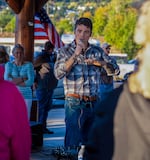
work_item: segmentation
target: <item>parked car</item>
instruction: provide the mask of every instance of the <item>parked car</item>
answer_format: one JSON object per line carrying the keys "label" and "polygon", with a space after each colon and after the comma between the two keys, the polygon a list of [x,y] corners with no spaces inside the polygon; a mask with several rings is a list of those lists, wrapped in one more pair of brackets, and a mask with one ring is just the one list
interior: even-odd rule
{"label": "parked car", "polygon": [[64,99],[65,95],[64,97],[64,92],[63,79],[59,79],[61,80],[58,80],[58,82],[57,86],[54,90],[52,98],[55,99]]}
{"label": "parked car", "polygon": [[52,97],[52,101],[53,107],[57,108],[58,107],[63,107],[64,105],[65,97],[64,92],[63,79],[59,79],[61,80],[58,80],[58,82],[57,86],[54,90]]}
{"label": "parked car", "polygon": [[128,64],[135,66],[134,67],[132,71],[128,72],[124,75],[124,81],[127,80],[130,75],[135,71],[137,71],[139,64],[139,63],[138,59],[132,59],[128,61]]}
{"label": "parked car", "polygon": [[128,73],[134,71],[134,69],[135,65],[131,63],[128,63],[128,55],[124,53],[125,54],[121,53],[113,53],[109,54],[109,55],[114,58],[117,62],[117,63],[119,66],[120,70],[120,74],[118,76],[114,76],[114,80],[117,81],[119,81],[124,80],[124,76]]}

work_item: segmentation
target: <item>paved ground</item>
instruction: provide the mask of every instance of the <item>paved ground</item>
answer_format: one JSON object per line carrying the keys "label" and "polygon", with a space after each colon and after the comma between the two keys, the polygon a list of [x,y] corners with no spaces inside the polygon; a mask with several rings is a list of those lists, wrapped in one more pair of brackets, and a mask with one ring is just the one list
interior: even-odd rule
{"label": "paved ground", "polygon": [[56,160],[56,156],[55,158],[52,154],[52,149],[57,147],[59,146],[63,146],[65,130],[64,115],[64,109],[62,108],[55,108],[57,109],[52,109],[49,113],[48,124],[48,128],[53,131],[54,131],[54,134],[44,134],[43,145],[41,148],[37,148],[32,150],[31,159],[32,160]]}

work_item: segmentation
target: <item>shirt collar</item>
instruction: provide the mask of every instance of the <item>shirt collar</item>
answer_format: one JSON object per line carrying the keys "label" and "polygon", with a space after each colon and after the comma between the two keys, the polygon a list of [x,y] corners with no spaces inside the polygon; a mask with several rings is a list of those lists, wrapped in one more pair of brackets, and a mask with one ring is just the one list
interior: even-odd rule
{"label": "shirt collar", "polygon": [[[77,41],[73,40],[70,45],[71,45],[71,47],[75,49],[76,47],[76,42]],[[90,47],[91,48],[92,45],[88,42],[88,44],[87,51]]]}

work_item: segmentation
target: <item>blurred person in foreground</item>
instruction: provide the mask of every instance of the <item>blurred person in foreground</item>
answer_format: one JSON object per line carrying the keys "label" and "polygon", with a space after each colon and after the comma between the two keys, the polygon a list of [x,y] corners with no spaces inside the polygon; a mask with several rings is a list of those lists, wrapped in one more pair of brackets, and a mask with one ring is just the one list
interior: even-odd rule
{"label": "blurred person in foreground", "polygon": [[[100,83],[100,89],[99,91],[101,100],[105,99],[106,98],[108,93],[114,89],[114,85],[113,76],[118,75],[119,75],[120,72],[119,67],[117,64],[116,60],[114,58],[110,57],[112,60],[114,64],[116,64],[115,74],[111,75],[108,76],[107,73],[104,68],[101,68]],[[109,56],[111,48],[111,45],[105,42],[105,43],[102,44],[102,49],[104,50],[105,54],[107,54]]]}
{"label": "blurred person in foreground", "polygon": [[[108,97],[97,106],[96,114],[96,118],[91,129],[88,142],[85,149],[84,158],[87,160],[95,159],[93,160],[139,160],[150,160],[150,124],[149,126],[150,118],[150,69],[150,62],[149,64],[150,56],[150,31],[149,33],[150,24],[149,20],[150,16],[150,1],[148,1],[143,4],[139,18],[136,25],[134,38],[136,43],[141,45],[144,47],[139,52],[139,65],[137,71],[131,74],[126,82],[121,86],[115,90],[109,93]],[[112,95],[116,95],[115,97]]]}
{"label": "blurred person in foreground", "polygon": [[47,127],[47,123],[48,113],[52,107],[52,97],[54,88],[57,86],[57,82],[58,82],[54,75],[54,70],[55,57],[53,53],[54,49],[54,45],[49,41],[46,41],[44,47],[44,49],[40,55],[36,57],[33,63],[34,64],[34,68],[36,72],[34,86],[36,93],[36,94],[38,101],[38,120],[43,126],[43,133],[48,134],[53,134],[53,131],[49,130]]}
{"label": "blurred person in foreground", "polygon": [[150,31],[149,33],[150,23],[149,21],[150,17],[150,1],[146,1],[142,6],[140,10],[140,15],[136,25],[134,38],[136,43],[141,45],[144,47],[138,52],[139,58],[139,64],[137,72],[131,74],[128,80],[128,84],[124,86],[124,91],[121,95],[115,112],[114,125],[114,132],[115,142],[114,155],[113,160],[134,160],[132,159],[141,160],[150,160],[150,124],[149,126],[150,118],[150,73],[150,61],[149,63],[150,57]]}
{"label": "blurred person in foreground", "polygon": [[100,67],[103,67],[110,73],[114,72],[116,65],[112,61],[108,55],[106,55],[100,47],[93,45],[88,42],[92,34],[92,23],[89,18],[81,17],[76,21],[74,30],[75,38],[72,42],[59,50],[58,50],[56,63],[55,64],[55,75],[57,79],[65,78],[64,79],[65,101],[65,121],[66,125],[65,140],[64,144],[66,149],[78,149],[81,145],[84,146],[87,140],[88,135],[92,122],[93,124],[95,104],[99,102],[99,97],[98,93],[100,78]]}
{"label": "blurred person in foreground", "polygon": [[14,83],[17,87],[23,96],[25,100],[27,107],[28,113],[28,117],[30,121],[30,115],[32,103],[32,88],[31,88],[33,84],[34,80],[34,68],[32,63],[24,60],[24,49],[22,45],[18,44],[16,44],[13,49],[12,52],[13,55],[15,59],[11,62],[7,62],[5,65],[5,69],[4,78],[6,80],[8,80]]}
{"label": "blurred person in foreground", "polygon": [[18,90],[15,85],[3,79],[4,69],[1,65],[0,67],[0,159],[3,160],[30,160],[31,146],[31,133],[27,115],[26,105],[22,96]]}

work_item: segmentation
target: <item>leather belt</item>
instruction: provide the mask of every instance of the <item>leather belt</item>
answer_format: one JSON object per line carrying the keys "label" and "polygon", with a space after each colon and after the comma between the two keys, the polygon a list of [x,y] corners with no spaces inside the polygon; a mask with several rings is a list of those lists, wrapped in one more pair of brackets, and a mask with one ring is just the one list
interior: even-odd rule
{"label": "leather belt", "polygon": [[78,98],[79,99],[87,102],[88,101],[96,101],[97,97],[98,96],[83,96],[85,95],[81,96],[77,94],[67,94],[66,97],[71,97]]}

